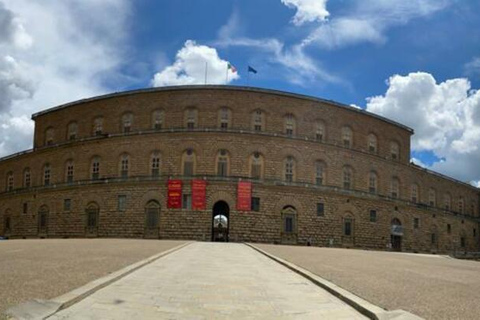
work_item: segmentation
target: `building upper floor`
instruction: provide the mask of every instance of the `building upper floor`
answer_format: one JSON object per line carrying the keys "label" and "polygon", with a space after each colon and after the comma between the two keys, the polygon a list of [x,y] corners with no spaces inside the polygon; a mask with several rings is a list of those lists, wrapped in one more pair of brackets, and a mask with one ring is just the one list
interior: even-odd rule
{"label": "building upper floor", "polygon": [[263,89],[226,86],[183,86],[141,90],[108,95],[79,101],[53,108],[33,115],[35,122],[34,149],[48,147],[96,136],[106,136],[114,134],[131,134],[150,131],[201,130],[226,130],[276,135],[311,140],[366,152],[394,161],[408,163],[410,158],[410,138],[414,130],[363,110],[330,101],[295,94]]}

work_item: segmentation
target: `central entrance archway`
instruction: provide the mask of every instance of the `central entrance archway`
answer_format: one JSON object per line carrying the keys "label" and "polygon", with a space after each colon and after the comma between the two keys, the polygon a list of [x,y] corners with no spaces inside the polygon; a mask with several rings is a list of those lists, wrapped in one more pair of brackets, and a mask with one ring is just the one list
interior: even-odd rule
{"label": "central entrance archway", "polygon": [[212,242],[229,242],[229,227],[230,223],[229,218],[229,205],[224,201],[219,201],[214,204],[212,212]]}

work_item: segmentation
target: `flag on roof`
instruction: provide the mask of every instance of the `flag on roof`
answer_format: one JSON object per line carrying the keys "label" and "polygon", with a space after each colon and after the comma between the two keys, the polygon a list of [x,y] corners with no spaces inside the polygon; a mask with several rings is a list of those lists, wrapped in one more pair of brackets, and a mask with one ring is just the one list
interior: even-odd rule
{"label": "flag on roof", "polygon": [[257,70],[250,66],[248,66],[248,72],[251,72],[255,74],[257,73]]}
{"label": "flag on roof", "polygon": [[233,72],[231,73],[236,73],[237,71],[237,69],[230,63],[228,63],[227,69],[229,69]]}

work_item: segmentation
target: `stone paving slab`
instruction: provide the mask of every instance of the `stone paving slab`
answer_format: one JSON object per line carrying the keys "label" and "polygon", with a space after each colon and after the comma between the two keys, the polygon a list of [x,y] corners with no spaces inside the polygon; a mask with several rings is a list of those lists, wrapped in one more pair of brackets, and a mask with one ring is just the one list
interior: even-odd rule
{"label": "stone paving slab", "polygon": [[223,243],[193,243],[154,262],[136,271],[74,305],[53,315],[49,319],[224,319],[364,319],[366,318],[348,305],[301,276],[273,261],[243,244]]}

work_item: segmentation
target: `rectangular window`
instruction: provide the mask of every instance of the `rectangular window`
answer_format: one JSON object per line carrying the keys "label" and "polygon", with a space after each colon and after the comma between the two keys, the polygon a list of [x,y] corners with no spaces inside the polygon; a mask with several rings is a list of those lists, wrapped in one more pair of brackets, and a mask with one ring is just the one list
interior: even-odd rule
{"label": "rectangular window", "polygon": [[285,232],[288,233],[292,233],[294,229],[293,222],[293,217],[291,216],[286,216],[285,219]]}
{"label": "rectangular window", "polygon": [[158,216],[159,216],[157,208],[148,208],[147,211],[147,228],[154,228],[158,227]]}
{"label": "rectangular window", "polygon": [[316,140],[319,141],[323,141],[323,134],[321,133],[316,133]]}
{"label": "rectangular window", "polygon": [[316,210],[317,216],[324,216],[324,203],[317,203],[316,206]]}
{"label": "rectangular window", "polygon": [[227,176],[227,162],[224,160],[222,159],[218,161],[218,166],[217,170],[218,172],[218,176],[225,177]]}
{"label": "rectangular window", "polygon": [[262,131],[262,126],[258,124],[255,124],[254,126],[254,130],[259,132]]}
{"label": "rectangular window", "polygon": [[64,199],[64,203],[63,210],[66,211],[71,211],[71,199]]}
{"label": "rectangular window", "polygon": [[191,210],[192,208],[192,198],[191,194],[183,194],[182,208],[186,210]]}
{"label": "rectangular window", "polygon": [[345,219],[344,224],[344,235],[347,236],[351,236],[352,234],[352,220],[350,219]]}
{"label": "rectangular window", "polygon": [[228,127],[228,122],[224,122],[222,119],[221,125],[221,129],[226,130]]}
{"label": "rectangular window", "polygon": [[414,218],[413,225],[414,225],[414,229],[418,229],[419,227],[419,218]]}
{"label": "rectangular window", "polygon": [[346,148],[350,148],[350,140],[343,140],[344,147]]}
{"label": "rectangular window", "polygon": [[433,233],[431,235],[431,243],[432,245],[436,243],[436,235],[437,234]]}
{"label": "rectangular window", "polygon": [[126,206],[127,196],[125,195],[118,195],[118,211],[122,212],[126,211]]}
{"label": "rectangular window", "polygon": [[193,174],[193,162],[189,161],[186,161],[184,164],[184,175],[187,176],[192,176]]}
{"label": "rectangular window", "polygon": [[190,130],[193,130],[195,126],[195,123],[194,122],[190,122],[190,120],[187,124],[187,128]]}
{"label": "rectangular window", "polygon": [[11,222],[10,218],[11,219],[10,217],[6,217],[5,220],[5,229],[9,231],[10,231],[11,227]]}
{"label": "rectangular window", "polygon": [[460,245],[463,249],[466,245],[465,237],[461,237],[460,240]]}
{"label": "rectangular window", "polygon": [[476,230],[477,229],[473,228],[473,237],[476,237]]}
{"label": "rectangular window", "polygon": [[28,213],[28,204],[29,203],[25,202],[23,204],[23,213],[26,214]]}
{"label": "rectangular window", "polygon": [[95,210],[89,210],[87,214],[88,219],[87,220],[87,226],[90,228],[96,228],[97,226],[97,211]]}
{"label": "rectangular window", "polygon": [[27,171],[26,173],[25,171],[24,184],[25,182],[25,187],[28,188],[30,187],[31,183],[31,175],[29,171]]}
{"label": "rectangular window", "polygon": [[258,197],[252,197],[251,200],[251,210],[254,211],[259,212],[260,210],[260,198]]}
{"label": "rectangular window", "polygon": [[450,234],[451,232],[451,225],[449,224],[447,224],[447,233]]}
{"label": "rectangular window", "polygon": [[376,222],[377,220],[377,214],[376,210],[370,210],[370,222]]}

